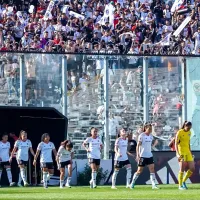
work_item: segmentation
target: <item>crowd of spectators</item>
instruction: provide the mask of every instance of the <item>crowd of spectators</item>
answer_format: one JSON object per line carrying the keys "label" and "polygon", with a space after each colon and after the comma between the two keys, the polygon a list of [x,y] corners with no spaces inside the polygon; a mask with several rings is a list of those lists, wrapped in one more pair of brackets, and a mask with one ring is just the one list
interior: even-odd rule
{"label": "crowd of spectators", "polygon": [[[174,1],[152,0],[115,0],[111,1],[103,0],[65,0],[55,1],[53,8],[47,18],[43,18],[50,2],[49,1],[39,0],[34,0],[30,1],[26,0],[1,0],[0,15],[0,51],[30,51],[53,52],[90,53],[99,51],[103,52],[126,54],[126,53],[135,54],[195,54],[199,55],[200,51],[200,30],[199,21],[200,13],[199,0],[185,1],[180,9],[174,12],[170,12]],[[102,22],[102,17],[105,11],[105,5],[112,4],[114,8],[114,15],[113,25],[108,18]],[[179,27],[185,18],[190,15],[191,17],[190,21],[177,37],[173,36],[173,32]],[[26,23],[25,26],[19,18],[18,11],[21,11],[23,19]],[[165,38],[172,32],[170,39],[166,44]],[[35,7],[30,11],[30,5]],[[77,14],[70,14],[71,11]]]}

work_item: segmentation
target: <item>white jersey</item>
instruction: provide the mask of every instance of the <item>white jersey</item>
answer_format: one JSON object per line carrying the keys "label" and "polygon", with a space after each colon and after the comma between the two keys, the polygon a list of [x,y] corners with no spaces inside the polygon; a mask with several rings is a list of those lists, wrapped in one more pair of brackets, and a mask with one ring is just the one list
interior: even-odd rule
{"label": "white jersey", "polygon": [[55,147],[53,143],[51,142],[48,143],[40,142],[37,148],[37,149],[41,151],[40,158],[40,162],[43,163],[49,163],[53,162],[52,155],[52,150],[56,148]]}
{"label": "white jersey", "polygon": [[88,152],[88,158],[99,159],[100,159],[101,155],[101,147],[102,143],[100,139],[101,138],[96,137],[98,138],[95,139],[91,137],[88,137],[84,142],[84,144],[89,144],[89,151],[91,152]]}
{"label": "white jersey", "polygon": [[9,161],[9,157],[10,147],[10,142],[8,142],[4,143],[0,141],[0,158],[1,158],[0,162],[5,162]]}
{"label": "white jersey", "polygon": [[73,150],[69,151],[64,148],[64,146],[60,146],[57,154],[59,157],[59,163],[68,161],[72,159],[71,155],[73,152]]}
{"label": "white jersey", "polygon": [[32,146],[32,145],[31,141],[27,139],[26,141],[18,140],[16,141],[14,147],[17,147],[18,149],[16,156],[17,160],[19,160],[28,161],[29,153],[29,148],[33,147]]}
{"label": "white jersey", "polygon": [[139,153],[140,157],[147,158],[149,158],[153,156],[152,151],[151,153],[152,147],[153,136],[150,134],[149,136],[144,133],[142,133],[139,135],[138,142],[141,142],[141,147],[140,145]]}
{"label": "white jersey", "polygon": [[115,143],[115,147],[116,145],[118,149],[118,154],[119,152],[120,156],[116,154],[115,155],[115,160],[120,161],[124,161],[128,160],[127,149],[128,145],[128,141],[127,139],[119,138],[118,138]]}

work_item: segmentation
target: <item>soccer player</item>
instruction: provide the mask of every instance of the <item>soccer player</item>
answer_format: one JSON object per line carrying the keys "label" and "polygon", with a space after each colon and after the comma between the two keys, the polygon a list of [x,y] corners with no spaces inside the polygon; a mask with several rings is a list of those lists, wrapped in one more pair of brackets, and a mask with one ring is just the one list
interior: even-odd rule
{"label": "soccer player", "polygon": [[36,166],[37,159],[40,153],[41,153],[40,158],[40,164],[43,171],[43,184],[44,188],[48,188],[47,183],[49,179],[50,181],[51,176],[53,176],[54,172],[54,168],[52,156],[52,150],[56,159],[57,153],[57,152],[53,143],[51,142],[50,141],[50,137],[48,133],[44,133],[41,138],[41,141],[38,146],[37,149],[36,153],[34,158],[33,165]]}
{"label": "soccer player", "polygon": [[[30,140],[28,139],[27,138],[27,132],[26,132],[22,130],[20,133],[19,138],[15,143],[12,153],[11,152],[10,163],[12,160],[13,156],[17,150],[17,154],[16,157],[18,165],[19,165],[21,177],[23,181],[25,187],[29,185],[28,184],[26,174],[26,168],[28,163],[29,155],[29,149],[33,156],[35,155],[33,150],[32,148],[32,144]],[[20,183],[18,183],[18,186],[21,186]]]}
{"label": "soccer player", "polygon": [[126,167],[127,172],[126,181],[126,187],[128,188],[130,187],[131,175],[131,167],[130,163],[128,159],[127,151],[128,143],[128,139],[126,137],[126,133],[124,129],[121,129],[120,132],[119,138],[116,139],[115,146],[115,157],[114,172],[112,176],[112,189],[117,189],[116,186],[116,179],[120,169],[124,167]]}
{"label": "soccer player", "polygon": [[67,166],[68,170],[68,176],[67,181],[65,186],[71,188],[70,184],[71,180],[72,172],[72,165],[73,151],[73,144],[68,140],[66,140],[62,142],[60,147],[59,148],[57,155],[56,160],[58,164],[58,168],[60,169],[60,188],[63,188],[65,172],[65,169]]}
{"label": "soccer player", "polygon": [[[190,141],[191,133],[190,129],[192,128],[192,123],[188,121],[185,121],[181,129],[177,132],[175,142],[176,154],[178,158],[180,167],[180,170],[178,175],[179,187],[180,190],[184,190],[187,189],[186,183],[185,183],[188,178],[192,175],[195,169],[194,162],[190,147]],[[189,168],[184,177],[183,177],[186,164],[187,164],[188,168]]]}
{"label": "soccer player", "polygon": [[1,179],[1,178],[3,170],[4,169],[6,170],[8,179],[10,186],[12,186],[15,184],[12,181],[11,166],[9,161],[10,153],[10,142],[8,142],[8,133],[7,135],[6,133],[2,135],[2,140],[0,142],[0,181]]}
{"label": "soccer player", "polygon": [[[83,142],[83,146],[87,152],[88,157],[90,166],[92,171],[90,183],[90,188],[96,188],[96,180],[97,174],[100,164],[100,160],[102,147],[102,143],[100,138],[98,136],[98,130],[96,128],[92,127],[91,130],[91,137],[85,138],[87,139]],[[88,147],[86,146],[89,145]]]}
{"label": "soccer player", "polygon": [[145,123],[143,129],[143,131],[139,136],[136,151],[136,158],[138,162],[138,168],[134,175],[132,180],[131,187],[129,188],[133,189],[136,181],[146,165],[148,166],[150,173],[150,179],[152,183],[152,189],[159,189],[156,185],[155,180],[155,176],[154,163],[152,151],[152,145],[153,137],[151,133],[152,131],[152,125],[149,123]]}

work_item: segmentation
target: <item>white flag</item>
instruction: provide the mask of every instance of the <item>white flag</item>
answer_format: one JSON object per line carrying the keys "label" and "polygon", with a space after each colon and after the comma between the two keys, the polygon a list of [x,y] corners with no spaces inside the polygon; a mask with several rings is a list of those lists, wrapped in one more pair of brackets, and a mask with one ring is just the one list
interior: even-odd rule
{"label": "white flag", "polygon": [[170,44],[170,38],[172,33],[169,33],[166,37],[159,42],[154,45],[159,45],[159,44],[163,46],[169,46]]}
{"label": "white flag", "polygon": [[70,16],[74,16],[76,18],[83,20],[86,18],[82,15],[72,11],[70,11],[69,14]]}
{"label": "white flag", "polygon": [[51,19],[52,14],[51,16],[51,12],[54,6],[55,2],[54,1],[50,1],[50,2],[44,16],[44,19],[45,21],[49,19],[50,17]]}
{"label": "white flag", "polygon": [[175,0],[174,4],[172,5],[171,12],[174,12],[179,9],[182,4],[184,3],[184,0]]}
{"label": "white flag", "polygon": [[186,17],[186,18],[177,29],[177,30],[172,34],[177,37],[180,33],[190,21],[191,20],[191,16],[190,16]]}
{"label": "white flag", "polygon": [[21,12],[22,11],[18,11],[16,14],[20,22],[22,27],[25,28],[26,27],[28,23],[28,19],[25,21]]}

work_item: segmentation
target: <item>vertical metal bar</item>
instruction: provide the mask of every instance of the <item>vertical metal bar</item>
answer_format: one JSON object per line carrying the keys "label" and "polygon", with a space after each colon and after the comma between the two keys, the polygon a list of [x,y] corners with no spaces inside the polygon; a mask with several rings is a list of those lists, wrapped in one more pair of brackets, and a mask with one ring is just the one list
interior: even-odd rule
{"label": "vertical metal bar", "polygon": [[108,62],[107,57],[106,55],[104,62],[104,79],[103,83],[104,89],[104,108],[105,112],[104,121],[104,137],[105,135],[104,144],[104,159],[109,159],[109,149],[110,145],[109,130],[109,75]]}
{"label": "vertical metal bar", "polygon": [[25,68],[24,55],[21,55],[20,58],[20,106],[24,106],[25,104]]}
{"label": "vertical metal bar", "polygon": [[32,184],[32,171],[31,158],[29,158],[29,166],[28,170],[29,176],[29,183]]}
{"label": "vertical metal bar", "polygon": [[143,94],[143,101],[144,111],[143,120],[144,122],[148,122],[149,120],[149,106],[148,91],[148,57],[145,57],[144,55],[143,60],[143,91],[144,89]]}
{"label": "vertical metal bar", "polygon": [[62,111],[63,115],[67,117],[67,58],[68,57],[64,56],[62,58]]}
{"label": "vertical metal bar", "polygon": [[181,60],[181,73],[182,89],[182,125],[184,121],[187,120],[187,87],[186,72],[186,60],[187,59],[183,58]]}

